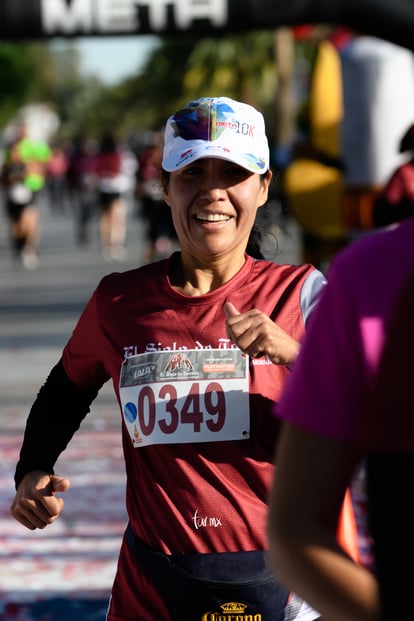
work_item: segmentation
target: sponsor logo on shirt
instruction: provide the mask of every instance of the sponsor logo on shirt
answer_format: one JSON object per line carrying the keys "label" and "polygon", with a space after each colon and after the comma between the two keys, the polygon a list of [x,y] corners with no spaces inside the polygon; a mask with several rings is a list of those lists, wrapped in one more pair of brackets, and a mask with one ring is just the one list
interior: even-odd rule
{"label": "sponsor logo on shirt", "polygon": [[261,621],[263,616],[259,613],[253,615],[244,613],[248,605],[240,602],[228,602],[221,605],[220,604],[221,612],[208,611],[202,615],[201,621],[235,621],[237,618],[237,621]]}

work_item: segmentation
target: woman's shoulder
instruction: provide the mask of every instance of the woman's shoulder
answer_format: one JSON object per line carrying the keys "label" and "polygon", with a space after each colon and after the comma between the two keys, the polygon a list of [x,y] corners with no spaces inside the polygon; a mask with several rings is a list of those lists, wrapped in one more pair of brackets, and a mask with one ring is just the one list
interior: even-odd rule
{"label": "woman's shoulder", "polygon": [[263,259],[254,259],[250,258],[252,265],[252,270],[257,275],[261,274],[265,277],[269,277],[272,275],[275,277],[289,277],[293,278],[302,277],[306,278],[306,276],[314,272],[320,274],[322,274],[312,264],[308,263],[297,264],[285,263],[277,263],[279,262]]}

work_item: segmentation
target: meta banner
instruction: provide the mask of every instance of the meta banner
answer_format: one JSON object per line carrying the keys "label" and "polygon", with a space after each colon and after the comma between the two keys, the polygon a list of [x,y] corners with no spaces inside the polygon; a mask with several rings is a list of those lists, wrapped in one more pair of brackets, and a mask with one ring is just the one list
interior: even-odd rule
{"label": "meta banner", "polygon": [[5,40],[68,37],[145,34],[169,34],[198,33],[209,34],[257,29],[271,29],[299,24],[314,24],[321,23],[339,25],[384,38],[409,48],[414,49],[414,0],[409,0],[0,0],[0,38]]}
{"label": "meta banner", "polygon": [[[153,34],[171,32],[228,30],[239,29],[245,26],[268,26],[267,16],[263,15],[265,2],[260,0],[253,2],[246,0],[0,0],[0,35],[11,37],[26,36],[41,36],[45,37],[87,35]],[[251,22],[254,13],[255,25]]]}

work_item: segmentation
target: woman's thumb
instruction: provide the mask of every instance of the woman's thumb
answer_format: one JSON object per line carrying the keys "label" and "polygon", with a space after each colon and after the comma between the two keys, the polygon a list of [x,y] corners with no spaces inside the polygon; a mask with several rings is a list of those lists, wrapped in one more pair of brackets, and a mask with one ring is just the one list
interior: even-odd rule
{"label": "woman's thumb", "polygon": [[64,492],[68,490],[70,486],[70,482],[69,479],[63,478],[59,476],[55,475],[50,475],[50,482],[52,489],[53,492]]}
{"label": "woman's thumb", "polygon": [[227,318],[233,317],[239,315],[240,313],[237,309],[231,302],[227,301],[223,304],[223,309],[225,314]]}

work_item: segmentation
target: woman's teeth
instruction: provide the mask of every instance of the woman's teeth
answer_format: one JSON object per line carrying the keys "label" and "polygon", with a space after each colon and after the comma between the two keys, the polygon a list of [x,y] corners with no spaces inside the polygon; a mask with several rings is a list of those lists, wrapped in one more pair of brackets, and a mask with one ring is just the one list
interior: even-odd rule
{"label": "woman's teeth", "polygon": [[197,219],[207,221],[215,222],[222,221],[226,221],[230,219],[230,216],[222,214],[210,214],[206,215],[197,215]]}

